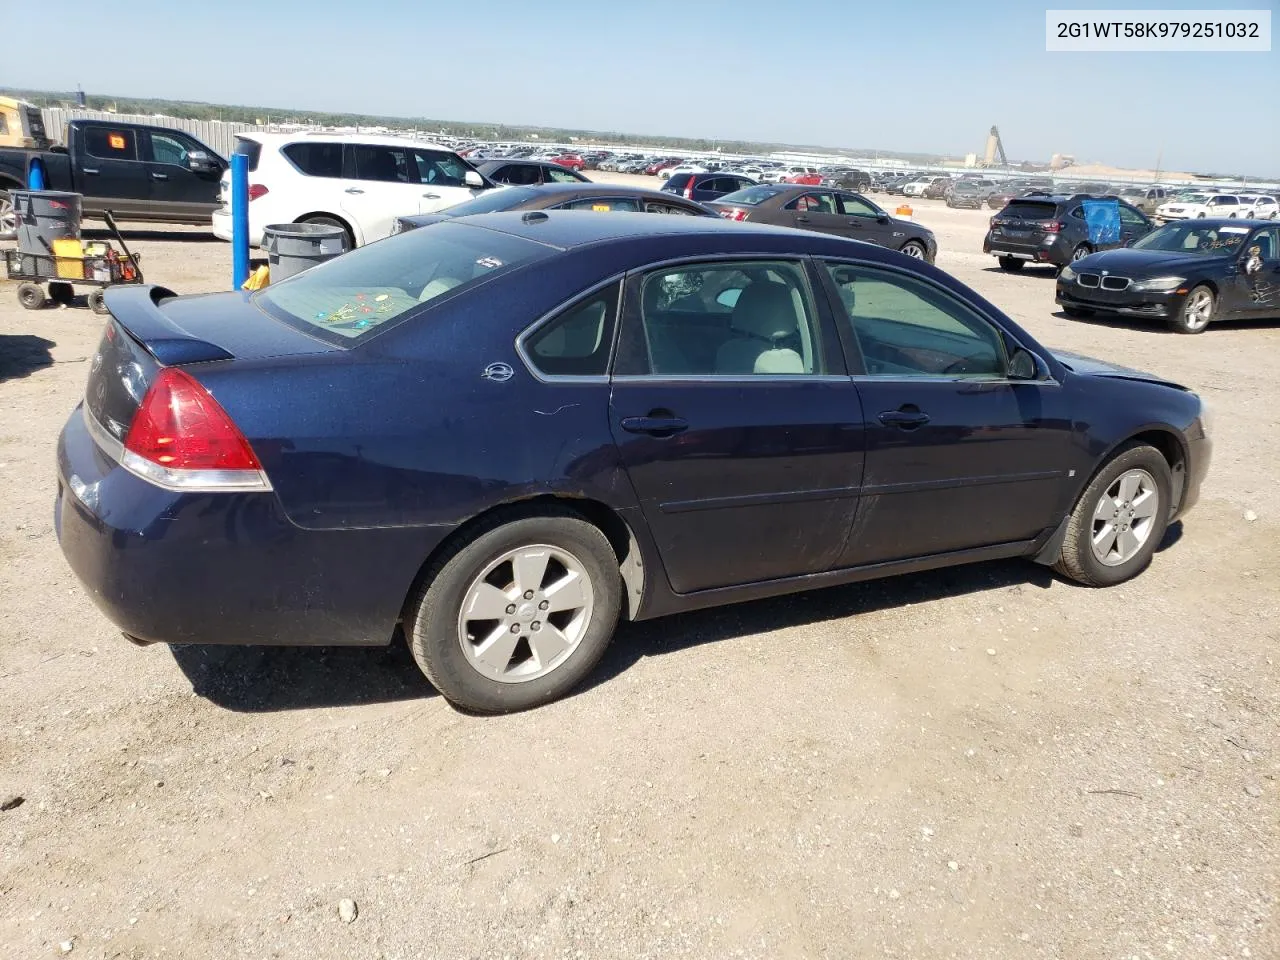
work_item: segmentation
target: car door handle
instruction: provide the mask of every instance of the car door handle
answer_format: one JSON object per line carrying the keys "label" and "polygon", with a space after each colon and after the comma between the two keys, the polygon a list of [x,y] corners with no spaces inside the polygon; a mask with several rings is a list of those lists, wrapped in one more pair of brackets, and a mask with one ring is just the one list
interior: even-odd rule
{"label": "car door handle", "polygon": [[82,168],[82,172],[87,175],[98,175],[100,172],[100,170],[96,168]]}
{"label": "car door handle", "polygon": [[169,175],[162,173],[156,172],[152,172],[151,175],[152,179],[157,180],[167,180]]}
{"label": "car door handle", "polygon": [[440,195],[432,193],[426,193],[421,196],[427,199],[441,199]]}
{"label": "car door handle", "polygon": [[809,222],[811,220],[806,216],[796,216],[795,218],[796,222],[800,222],[805,223]]}
{"label": "car door handle", "polygon": [[657,436],[668,436],[683,431],[688,428],[688,422],[682,418],[671,416],[642,416],[624,418],[619,422],[622,429],[631,433],[642,433]]}
{"label": "car door handle", "polygon": [[351,187],[353,188],[347,188],[344,192],[348,194],[362,194],[364,193],[363,189],[357,188]]}
{"label": "car door handle", "polygon": [[911,430],[928,423],[931,419],[929,415],[911,405],[908,405],[898,410],[881,412],[878,416],[879,421],[886,426],[895,426],[905,430]]}

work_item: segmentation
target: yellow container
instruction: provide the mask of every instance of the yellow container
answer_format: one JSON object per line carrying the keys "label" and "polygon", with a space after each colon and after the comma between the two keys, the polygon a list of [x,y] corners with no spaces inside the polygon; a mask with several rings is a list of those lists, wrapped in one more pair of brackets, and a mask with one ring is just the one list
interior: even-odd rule
{"label": "yellow container", "polygon": [[79,239],[71,238],[62,238],[53,240],[52,250],[56,261],[56,274],[58,278],[80,280],[84,279],[84,256],[82,243]]}

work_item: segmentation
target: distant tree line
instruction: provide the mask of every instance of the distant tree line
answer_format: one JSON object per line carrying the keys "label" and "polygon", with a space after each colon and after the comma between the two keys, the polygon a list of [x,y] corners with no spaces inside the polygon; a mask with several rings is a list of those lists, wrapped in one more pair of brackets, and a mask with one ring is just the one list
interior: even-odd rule
{"label": "distant tree line", "polygon": [[[676,151],[706,152],[719,151],[737,154],[764,154],[781,151],[829,153],[838,151],[863,156],[874,155],[924,164],[936,163],[939,157],[932,155],[810,145],[637,134],[614,131],[595,131],[477,122],[443,121],[421,117],[396,117],[362,114],[294,110],[286,108],[232,105],[85,94],[86,109],[115,111],[124,114],[155,114],[195,120],[247,123],[313,124],[323,126],[380,126],[403,131],[417,130],[457,137],[502,141],[539,140],[564,144],[575,140],[661,148]],[[43,107],[76,108],[78,93],[74,91],[41,91],[0,87],[0,94],[24,99]]]}

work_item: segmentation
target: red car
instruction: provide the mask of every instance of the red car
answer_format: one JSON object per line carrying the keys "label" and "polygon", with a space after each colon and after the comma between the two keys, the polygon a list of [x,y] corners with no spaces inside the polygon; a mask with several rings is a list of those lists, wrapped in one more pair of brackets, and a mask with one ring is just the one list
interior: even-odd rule
{"label": "red car", "polygon": [[821,175],[816,173],[800,173],[787,177],[784,182],[794,184],[810,185],[817,186],[822,184],[823,179]]}
{"label": "red car", "polygon": [[645,169],[646,175],[656,176],[660,170],[679,165],[682,161],[678,159],[667,158],[654,163]]}
{"label": "red car", "polygon": [[552,158],[549,162],[553,163],[557,165],[578,171],[582,170],[585,165],[583,158],[577,154],[568,153]]}

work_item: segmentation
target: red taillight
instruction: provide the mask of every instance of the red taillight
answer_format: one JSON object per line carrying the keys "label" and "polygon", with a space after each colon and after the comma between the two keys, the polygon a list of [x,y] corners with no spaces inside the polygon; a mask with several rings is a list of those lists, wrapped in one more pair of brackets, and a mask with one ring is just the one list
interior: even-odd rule
{"label": "red taillight", "polygon": [[212,470],[223,471],[260,471],[260,464],[244,436],[208,391],[190,375],[174,367],[162,368],[147,392],[130,428],[124,444],[126,451],[168,471]]}
{"label": "red taillight", "polygon": [[1040,226],[1044,232],[1051,233],[1057,233],[1061,231],[1064,225],[1060,221],[1052,220],[1040,222]]}
{"label": "red taillight", "polygon": [[739,208],[732,208],[734,209],[723,210],[719,213],[723,217],[735,221],[744,221],[748,212]]}
{"label": "red taillight", "polygon": [[696,179],[691,176],[682,195],[687,199],[692,200],[695,180]]}
{"label": "red taillight", "polygon": [[248,193],[248,199],[251,201],[259,198],[265,195],[269,192],[268,188],[263,184],[249,184]]}

